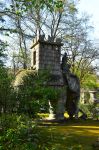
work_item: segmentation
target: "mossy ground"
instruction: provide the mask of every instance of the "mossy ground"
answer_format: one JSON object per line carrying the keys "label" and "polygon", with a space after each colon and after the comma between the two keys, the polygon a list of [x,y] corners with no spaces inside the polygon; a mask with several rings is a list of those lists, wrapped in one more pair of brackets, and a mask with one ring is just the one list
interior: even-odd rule
{"label": "mossy ground", "polygon": [[[72,120],[72,121],[68,119],[63,122],[52,122],[47,120],[43,120],[41,121],[36,119],[30,118],[24,114],[19,116],[15,114],[11,115],[7,114],[9,115],[3,116],[1,116],[0,121],[1,125],[0,132],[0,150],[95,150],[92,146],[96,141],[99,136],[99,121],[95,120]],[[47,116],[47,115],[48,114],[44,115]]]}
{"label": "mossy ground", "polygon": [[40,124],[40,131],[42,134],[42,140],[44,140],[45,146],[45,148],[47,144],[47,146],[46,150],[94,150],[92,146],[95,141],[96,141],[99,136],[99,121],[93,120],[75,120],[71,121],[67,120],[67,122],[61,123],[57,124],[59,123],[42,122],[44,123]]}

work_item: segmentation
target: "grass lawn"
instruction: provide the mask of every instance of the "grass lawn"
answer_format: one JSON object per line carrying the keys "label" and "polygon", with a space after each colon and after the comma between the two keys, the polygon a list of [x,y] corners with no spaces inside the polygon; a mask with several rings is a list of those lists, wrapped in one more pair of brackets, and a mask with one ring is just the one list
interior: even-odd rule
{"label": "grass lawn", "polygon": [[91,149],[95,150],[92,148],[92,144],[96,141],[99,136],[99,121],[88,120],[84,121],[81,120],[77,121],[70,121],[68,120],[67,122],[59,124],[55,123],[48,123],[50,122],[45,123],[45,122],[40,125],[39,127],[42,134],[42,140],[44,140],[44,146],[47,147],[46,150],[93,150]]}

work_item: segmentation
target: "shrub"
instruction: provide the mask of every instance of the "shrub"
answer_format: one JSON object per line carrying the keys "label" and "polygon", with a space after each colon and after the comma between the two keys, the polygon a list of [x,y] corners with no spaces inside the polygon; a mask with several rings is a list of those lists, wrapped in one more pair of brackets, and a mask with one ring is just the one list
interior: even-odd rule
{"label": "shrub", "polygon": [[94,104],[80,104],[79,107],[85,114],[88,114],[86,115],[90,118],[97,119],[99,116],[99,109],[98,111],[99,104],[92,103]]}
{"label": "shrub", "polygon": [[50,100],[54,102],[52,103],[56,103],[57,99],[59,95],[59,90],[55,90],[57,89],[51,87],[47,85],[48,80],[50,80],[50,75],[46,72],[40,72],[38,73],[32,70],[22,70],[16,77],[16,79],[14,85],[16,89],[17,95],[17,101],[18,103],[17,112],[22,113],[22,112],[27,113],[31,116],[33,117],[39,112],[43,109],[44,111],[45,109],[47,113],[48,111],[48,101]]}
{"label": "shrub", "polygon": [[13,107],[15,104],[14,105],[15,99],[14,101],[15,94],[12,86],[11,85],[12,80],[11,76],[9,76],[6,68],[2,67],[0,67],[0,114],[2,112],[7,113],[11,112]]}
{"label": "shrub", "polygon": [[0,150],[15,150],[24,149],[26,148],[28,150],[35,150],[37,146],[39,137],[37,136],[39,136],[38,131],[36,128],[36,126],[29,117],[22,115],[19,116],[14,114],[15,115],[2,115],[0,121],[1,119],[0,124],[1,128],[0,131],[1,129],[0,135],[1,133],[0,138]]}

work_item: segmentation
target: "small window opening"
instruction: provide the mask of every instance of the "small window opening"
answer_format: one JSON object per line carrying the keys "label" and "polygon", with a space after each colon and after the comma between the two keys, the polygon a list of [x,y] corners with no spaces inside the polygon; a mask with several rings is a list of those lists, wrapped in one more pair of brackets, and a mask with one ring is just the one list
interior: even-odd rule
{"label": "small window opening", "polygon": [[36,51],[34,51],[33,54],[33,65],[36,65]]}

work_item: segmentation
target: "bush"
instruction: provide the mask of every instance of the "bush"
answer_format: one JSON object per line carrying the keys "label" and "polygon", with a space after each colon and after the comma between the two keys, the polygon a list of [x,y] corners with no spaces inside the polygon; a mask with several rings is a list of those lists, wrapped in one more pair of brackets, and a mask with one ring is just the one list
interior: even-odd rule
{"label": "bush", "polygon": [[35,124],[32,121],[29,117],[22,115],[19,116],[14,114],[15,115],[2,115],[0,121],[1,119],[0,124],[1,128],[0,131],[1,129],[0,135],[1,133],[0,138],[0,150],[17,150],[21,149],[24,150],[26,148],[28,150],[35,150],[37,148],[39,136],[38,131]]}
{"label": "bush", "polygon": [[56,104],[57,99],[59,95],[59,90],[55,90],[57,89],[51,87],[47,85],[48,80],[50,80],[50,75],[48,73],[44,72],[40,72],[38,73],[32,70],[22,70],[16,77],[16,79],[14,85],[16,89],[17,97],[16,95],[18,104],[17,111],[18,113],[22,113],[23,112],[28,114],[33,117],[35,117],[37,113],[41,111],[42,109],[48,112],[48,102],[49,100],[53,101],[54,105]]}
{"label": "bush", "polygon": [[88,118],[97,119],[99,118],[99,112],[98,107],[99,109],[99,104],[92,103],[94,104],[80,104],[79,107],[86,115],[87,113]]}
{"label": "bush", "polygon": [[8,75],[7,70],[6,68],[2,67],[0,67],[0,114],[2,112],[7,113],[11,112],[14,105],[15,105],[15,101],[14,98],[15,94],[13,88],[11,84],[12,80],[11,76]]}

